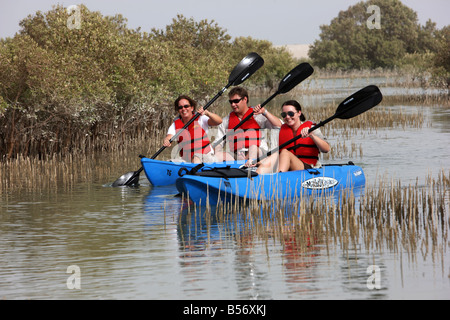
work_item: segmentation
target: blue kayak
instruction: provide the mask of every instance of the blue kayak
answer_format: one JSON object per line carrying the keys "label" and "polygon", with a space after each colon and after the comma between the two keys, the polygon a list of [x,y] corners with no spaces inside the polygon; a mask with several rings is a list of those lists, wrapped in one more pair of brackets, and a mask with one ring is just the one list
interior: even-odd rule
{"label": "blue kayak", "polygon": [[[141,163],[147,178],[153,186],[162,186],[175,184],[177,178],[196,167],[199,164],[193,163],[182,162],[162,161],[148,158],[144,157],[141,159]],[[203,167],[198,169],[199,171],[208,169],[213,168],[223,168],[228,166],[230,167],[237,168],[245,163],[243,159],[242,161],[226,162],[209,163],[205,163]]]}
{"label": "blue kayak", "polygon": [[271,174],[261,174],[237,168],[216,168],[202,171],[195,174],[184,174],[176,180],[176,187],[178,191],[191,199],[194,203],[204,205],[208,204],[213,205],[229,202],[254,200],[273,200],[299,197],[303,195],[320,194],[326,192],[332,193],[349,188],[363,187],[365,183],[365,176],[362,168],[350,162],[347,164],[325,165],[320,168]]}

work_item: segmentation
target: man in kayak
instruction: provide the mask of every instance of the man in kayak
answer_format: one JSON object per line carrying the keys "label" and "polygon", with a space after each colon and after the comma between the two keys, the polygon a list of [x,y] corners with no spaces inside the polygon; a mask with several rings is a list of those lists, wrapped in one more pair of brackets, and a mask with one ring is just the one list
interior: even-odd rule
{"label": "man in kayak", "polygon": [[[197,111],[201,115],[188,126],[180,135],[177,140],[178,144],[179,154],[184,161],[197,163],[206,162],[215,162],[214,151],[211,147],[208,137],[208,128],[211,126],[216,126],[222,123],[221,117],[200,107]],[[195,100],[185,95],[181,95],[174,102],[175,111],[178,115],[168,130],[167,135],[162,143],[166,147],[171,147],[170,139],[180,130],[194,117],[197,104]]]}
{"label": "man in kayak", "polygon": [[[249,99],[247,90],[241,87],[234,87],[228,94],[232,112],[224,118],[222,123],[218,128],[218,136],[223,137],[228,133],[226,144],[229,150],[224,150],[225,145],[225,141],[220,142],[216,140],[215,154],[218,161],[227,161],[242,160],[251,158],[255,158],[268,150],[267,144],[263,137],[261,129],[277,129],[281,127],[281,123],[280,119],[273,115],[260,105],[253,108],[248,106]],[[253,112],[252,116],[235,130],[234,128],[245,118]]]}
{"label": "man in kayak", "polygon": [[[294,171],[299,170],[308,169],[321,166],[318,160],[320,152],[327,153],[330,151],[330,146],[323,135],[319,128],[309,133],[308,130],[315,124],[311,121],[307,121],[301,110],[301,106],[296,100],[290,100],[283,103],[281,115],[285,122],[280,129],[279,138],[279,146],[297,136],[302,136],[300,138],[280,150],[279,153],[274,153],[257,164],[258,167],[256,171],[259,173],[280,172]],[[252,166],[250,161],[245,165]]]}

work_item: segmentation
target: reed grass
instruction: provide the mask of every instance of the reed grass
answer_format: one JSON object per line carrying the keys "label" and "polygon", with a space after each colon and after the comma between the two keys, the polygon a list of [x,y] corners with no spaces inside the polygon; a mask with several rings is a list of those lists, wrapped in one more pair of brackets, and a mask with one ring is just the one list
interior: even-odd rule
{"label": "reed grass", "polygon": [[[331,152],[321,155],[324,161],[339,159],[350,159],[363,158],[364,152],[362,144],[352,141],[356,137],[360,137],[364,138],[365,135],[377,132],[384,129],[399,129],[414,128],[419,129],[426,125],[423,111],[412,112],[407,108],[398,108],[394,111],[389,106],[380,106],[353,118],[344,120],[336,119],[323,127],[321,129],[325,136],[330,139],[337,137],[335,141],[331,144]],[[308,108],[308,118],[313,119],[325,119],[334,114],[336,110],[336,105],[332,103],[321,107]]]}
{"label": "reed grass", "polygon": [[91,153],[87,154],[83,153],[68,153],[67,155],[55,154],[47,156],[42,160],[37,157],[29,156],[25,157],[21,156],[0,161],[0,194],[7,194],[20,191],[39,192],[53,192],[59,190],[72,190],[77,184],[84,183],[99,183],[104,184],[111,183],[121,175],[127,172],[138,170],[140,166],[138,154],[147,154],[151,152],[155,152],[160,146],[158,142],[163,140],[160,132],[156,132],[153,139],[148,139],[143,136],[139,139],[134,140],[134,146],[130,142],[126,149],[117,149],[113,152]]}
{"label": "reed grass", "polygon": [[[161,147],[166,131],[157,129],[153,130],[145,129],[135,133],[131,139],[121,134],[120,140],[94,141],[85,138],[81,149],[69,151],[63,150],[55,153],[13,157],[9,158],[4,155],[0,160],[0,193],[24,189],[53,189],[61,187],[69,188],[80,182],[105,181],[116,178],[125,172],[137,170],[140,166],[138,154],[150,155],[154,153]],[[354,136],[362,136],[386,128],[422,128],[425,124],[423,111],[412,112],[406,107],[393,111],[390,105],[405,102],[423,105],[448,104],[449,99],[436,101],[432,98],[423,97],[418,101],[414,101],[415,97],[404,96],[400,97],[385,97],[381,105],[352,119],[344,120],[335,119],[321,129],[327,137],[340,137],[332,146],[331,152],[322,155],[324,161],[339,159],[348,159],[363,158],[364,152],[362,144],[351,141]],[[317,106],[305,106],[308,119],[316,121],[326,119],[336,112],[337,101]],[[158,157],[162,160],[170,159],[170,148]],[[224,114],[229,112],[228,106],[221,108],[216,108],[218,114]],[[98,149],[98,152],[86,152],[81,150]],[[166,120],[171,117],[160,115]],[[271,109],[273,113],[277,114],[277,110]]]}
{"label": "reed grass", "polygon": [[[237,242],[246,241],[250,243],[263,242],[268,248],[272,245],[297,254],[304,254],[325,249],[327,255],[338,251],[350,256],[361,254],[365,255],[389,252],[401,257],[405,254],[410,261],[417,261],[417,256],[421,254],[424,260],[431,258],[433,263],[440,264],[444,273],[443,256],[448,254],[450,218],[450,172],[441,171],[437,178],[427,177],[426,186],[415,184],[404,186],[399,182],[382,177],[372,186],[366,187],[363,194],[355,195],[351,189],[339,194],[326,194],[304,197],[242,201],[235,199],[212,207],[208,205],[204,207],[190,204],[188,214],[198,215],[197,219],[206,219],[206,230],[188,230],[194,234],[181,236],[186,240],[189,236],[196,237],[197,232],[206,232],[210,240],[211,225],[215,224],[221,231],[218,237],[233,238]],[[215,241],[221,242],[215,234]]]}

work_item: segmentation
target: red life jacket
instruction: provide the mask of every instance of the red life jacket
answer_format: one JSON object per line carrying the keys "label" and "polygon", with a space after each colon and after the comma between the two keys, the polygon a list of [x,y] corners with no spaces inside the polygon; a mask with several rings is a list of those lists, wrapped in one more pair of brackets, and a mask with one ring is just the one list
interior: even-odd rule
{"label": "red life jacket", "polygon": [[[178,142],[180,149],[180,155],[182,158],[185,151],[187,154],[187,158],[192,159],[194,153],[201,153],[205,154],[211,151],[210,142],[206,133],[196,119],[182,132],[178,138]],[[182,121],[179,117],[174,120],[175,126],[176,131],[177,131],[183,128],[185,124]]]}
{"label": "red life jacket", "polygon": [[[311,138],[307,137],[308,138],[300,138],[283,148],[281,149],[287,149],[295,155],[302,161],[308,164],[314,165],[318,162],[319,149]],[[294,136],[293,130],[286,124],[282,124],[279,135],[279,145],[282,145],[284,143],[297,136],[301,135],[301,130],[306,127],[306,128],[310,128],[314,123],[310,121],[306,121],[299,127]]]}
{"label": "red life jacket", "polygon": [[[234,147],[233,151],[239,150],[243,148],[249,148],[250,145],[255,145],[260,146],[261,138],[260,127],[252,115],[252,117],[239,127],[233,135],[228,136],[227,141]],[[235,112],[230,112],[229,118],[228,129],[231,130],[237,125],[241,122]],[[254,110],[250,107],[249,109],[242,118],[243,119],[249,115]]]}

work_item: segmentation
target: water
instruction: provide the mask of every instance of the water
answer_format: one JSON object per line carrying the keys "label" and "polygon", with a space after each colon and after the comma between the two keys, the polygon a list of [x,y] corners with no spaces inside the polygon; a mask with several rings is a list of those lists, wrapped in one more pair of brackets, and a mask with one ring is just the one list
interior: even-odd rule
{"label": "water", "polygon": [[[327,243],[322,239],[313,239],[306,249],[297,249],[294,241],[288,237],[282,243],[274,238],[260,238],[250,230],[243,232],[231,217],[226,221],[220,221],[214,217],[205,220],[204,212],[196,213],[178,195],[174,186],[152,187],[142,174],[140,188],[112,188],[104,185],[111,182],[124,172],[116,172],[109,180],[96,183],[79,183],[72,189],[23,191],[2,196],[0,206],[0,299],[269,299],[450,299],[450,258],[448,241],[438,248],[438,254],[424,254],[420,249],[413,255],[403,247],[398,251],[369,249],[362,243],[350,250],[342,250],[341,244]],[[442,107],[407,106],[392,106],[393,111],[423,112],[424,124],[421,128],[397,128],[381,127],[376,130],[366,130],[348,139],[363,148],[363,155],[348,158],[364,168],[368,185],[375,184],[380,177],[399,179],[403,185],[425,186],[426,176],[436,177],[442,168],[448,173],[450,166],[450,110]],[[380,288],[368,288],[368,268],[374,265],[380,267]],[[338,143],[342,137],[328,137],[332,145]],[[450,200],[446,199],[447,220]],[[80,273],[71,271],[78,266]]]}

